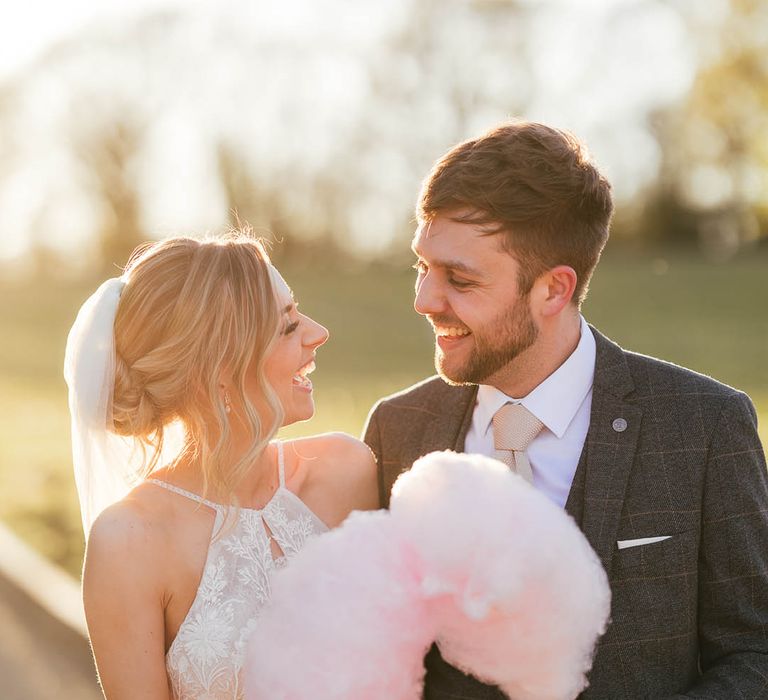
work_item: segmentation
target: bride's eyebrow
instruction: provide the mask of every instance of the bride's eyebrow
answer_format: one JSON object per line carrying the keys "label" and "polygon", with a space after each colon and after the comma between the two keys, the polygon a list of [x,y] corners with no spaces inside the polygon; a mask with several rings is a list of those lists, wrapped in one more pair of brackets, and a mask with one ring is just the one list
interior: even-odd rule
{"label": "bride's eyebrow", "polygon": [[282,314],[289,314],[293,310],[298,308],[298,303],[295,298],[292,290],[291,292],[291,300],[282,310]]}
{"label": "bride's eyebrow", "polygon": [[296,300],[296,298],[293,294],[293,290],[289,288],[288,290],[291,294],[291,299],[285,306],[282,311],[282,313],[287,314],[291,313],[299,304]]}

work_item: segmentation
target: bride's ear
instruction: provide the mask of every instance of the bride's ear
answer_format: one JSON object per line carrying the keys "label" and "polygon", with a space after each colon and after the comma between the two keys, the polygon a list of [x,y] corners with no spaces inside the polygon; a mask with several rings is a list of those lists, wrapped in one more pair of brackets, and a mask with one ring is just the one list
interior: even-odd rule
{"label": "bride's ear", "polygon": [[234,384],[234,375],[231,369],[228,365],[224,365],[219,371],[218,380],[218,385],[220,390],[222,391],[225,389],[231,389]]}
{"label": "bride's ear", "polygon": [[230,378],[226,377],[220,377],[217,388],[219,396],[223,399],[225,395],[227,395],[231,392],[233,384]]}

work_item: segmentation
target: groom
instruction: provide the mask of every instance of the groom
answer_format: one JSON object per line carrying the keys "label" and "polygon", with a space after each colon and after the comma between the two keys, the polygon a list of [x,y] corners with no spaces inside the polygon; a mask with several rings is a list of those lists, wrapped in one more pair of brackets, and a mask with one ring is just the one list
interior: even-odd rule
{"label": "groom", "polygon": [[[418,205],[418,226],[413,243],[417,264],[415,309],[429,321],[436,335],[435,364],[439,375],[379,402],[370,414],[364,437],[378,459],[382,506],[387,506],[392,483],[420,455],[444,449],[496,455],[574,517],[602,561],[612,586],[612,622],[599,645],[583,698],[612,700],[667,697],[746,698],[768,697],[768,480],[753,407],[745,394],[681,367],[626,351],[586,324],[579,311],[606,239],[612,210],[610,185],[589,160],[582,145],[570,135],[541,124],[514,121],[455,147],[437,162],[424,184]],[[503,698],[498,691],[446,664],[434,646],[427,658],[426,700]]]}

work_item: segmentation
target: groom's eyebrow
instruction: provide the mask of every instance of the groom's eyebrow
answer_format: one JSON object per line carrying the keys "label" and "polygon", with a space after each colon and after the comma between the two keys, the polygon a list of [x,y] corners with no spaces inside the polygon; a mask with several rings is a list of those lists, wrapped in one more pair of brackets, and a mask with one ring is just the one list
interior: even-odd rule
{"label": "groom's eyebrow", "polygon": [[480,271],[472,267],[461,261],[455,260],[449,260],[441,261],[439,260],[432,263],[433,267],[437,266],[443,268],[464,273],[471,276],[480,276]]}
{"label": "groom's eyebrow", "polygon": [[[443,260],[438,259],[430,262],[428,266],[435,268],[441,268],[460,272],[472,276],[481,276],[481,271],[468,265],[464,262],[459,260],[453,260],[449,259]],[[414,246],[410,246],[413,252],[419,259],[423,259]]]}

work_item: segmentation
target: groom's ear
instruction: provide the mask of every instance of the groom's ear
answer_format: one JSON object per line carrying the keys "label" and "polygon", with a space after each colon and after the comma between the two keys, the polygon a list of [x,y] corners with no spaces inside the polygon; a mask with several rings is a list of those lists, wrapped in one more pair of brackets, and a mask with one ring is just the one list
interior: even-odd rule
{"label": "groom's ear", "polygon": [[554,316],[558,314],[572,302],[578,279],[575,271],[571,266],[561,265],[545,271],[535,282],[532,291],[535,295],[539,312],[543,316]]}

